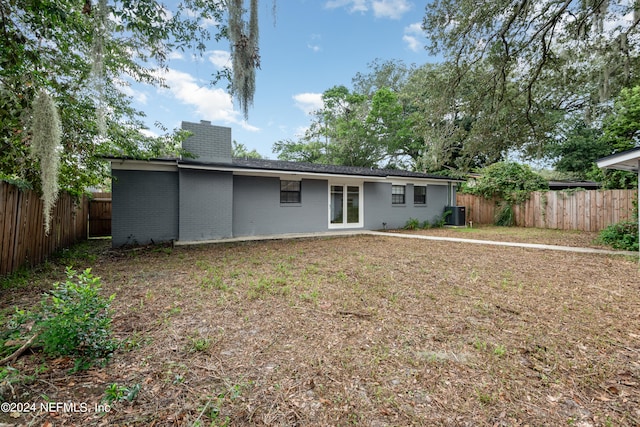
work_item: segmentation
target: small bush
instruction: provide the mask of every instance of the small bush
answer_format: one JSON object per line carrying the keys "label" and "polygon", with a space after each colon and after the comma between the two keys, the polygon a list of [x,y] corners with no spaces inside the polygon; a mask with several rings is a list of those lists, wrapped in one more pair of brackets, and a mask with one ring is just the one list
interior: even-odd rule
{"label": "small bush", "polygon": [[420,228],[420,222],[418,219],[414,218],[409,218],[405,224],[404,229],[409,230],[415,230],[419,228]]}
{"label": "small bush", "polygon": [[121,402],[126,401],[131,402],[137,397],[139,393],[141,388],[140,384],[135,384],[131,387],[121,386],[116,383],[112,383],[105,388],[104,396],[102,399],[102,401],[110,405],[117,402]]}
{"label": "small bush", "polygon": [[100,278],[92,275],[91,270],[87,269],[80,274],[68,267],[67,272],[68,280],[64,283],[55,283],[53,290],[46,294],[41,303],[41,312],[34,315],[36,321],[34,327],[35,331],[39,333],[38,341],[43,347],[45,354],[52,356],[71,355],[86,361],[94,361],[98,359],[108,357],[116,347],[115,341],[111,339],[111,312],[109,308],[115,295],[105,298],[100,295]]}
{"label": "small bush", "polygon": [[624,221],[609,226],[600,232],[599,241],[616,249],[632,251],[639,251],[639,241],[638,222]]}
{"label": "small bush", "polygon": [[505,226],[510,227],[515,225],[515,213],[512,204],[505,203],[500,209],[495,219],[495,225],[500,226]]}
{"label": "small bush", "polygon": [[451,210],[447,210],[439,217],[437,217],[431,225],[432,228],[441,228],[445,226],[447,224],[448,218],[454,212]]}

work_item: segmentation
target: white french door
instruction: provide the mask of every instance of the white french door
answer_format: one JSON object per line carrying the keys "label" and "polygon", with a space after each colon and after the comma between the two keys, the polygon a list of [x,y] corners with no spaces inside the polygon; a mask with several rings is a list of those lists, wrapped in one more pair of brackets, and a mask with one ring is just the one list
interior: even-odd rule
{"label": "white french door", "polygon": [[362,183],[354,183],[350,184],[342,183],[329,182],[329,228],[352,228],[363,227],[363,187]]}

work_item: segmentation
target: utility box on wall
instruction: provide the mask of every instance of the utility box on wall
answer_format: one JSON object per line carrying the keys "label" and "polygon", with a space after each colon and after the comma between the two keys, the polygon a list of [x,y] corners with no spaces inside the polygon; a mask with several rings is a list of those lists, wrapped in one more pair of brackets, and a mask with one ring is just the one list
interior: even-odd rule
{"label": "utility box on wall", "polygon": [[446,217],[446,224],[454,226],[466,226],[465,206],[446,206],[444,209],[445,213],[449,213]]}

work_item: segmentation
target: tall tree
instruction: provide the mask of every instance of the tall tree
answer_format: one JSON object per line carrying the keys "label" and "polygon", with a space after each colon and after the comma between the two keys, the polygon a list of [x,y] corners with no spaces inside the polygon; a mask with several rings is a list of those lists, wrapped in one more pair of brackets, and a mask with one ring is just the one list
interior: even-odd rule
{"label": "tall tree", "polygon": [[404,102],[409,98],[401,98],[400,93],[414,67],[407,67],[400,61],[383,61],[377,60],[369,64],[370,72],[357,74],[353,80],[354,89],[350,90],[342,85],[328,89],[323,94],[323,107],[314,113],[309,129],[299,141],[280,141],[274,144],[273,150],[282,160],[300,160],[324,163],[371,167],[413,167],[421,151],[420,141],[414,135],[410,104]]}
{"label": "tall tree", "polygon": [[232,157],[236,158],[249,159],[262,159],[262,157],[255,149],[249,150],[244,144],[238,143],[234,139],[232,149]]}
{"label": "tall tree", "polygon": [[604,133],[602,137],[603,141],[609,146],[612,154],[631,149],[636,147],[640,147],[640,86],[634,86],[634,87],[622,90],[615,103],[614,110],[605,120],[603,128]]}
{"label": "tall tree", "polygon": [[535,2],[528,0],[506,0],[478,2],[470,0],[436,0],[427,8],[423,26],[430,38],[429,51],[443,55],[455,67],[459,82],[463,81],[468,73],[481,68],[486,74],[481,83],[484,93],[486,122],[491,124],[493,117],[503,117],[510,112],[520,116],[510,127],[526,137],[518,139],[518,148],[534,155],[542,155],[560,113],[581,111],[587,121],[601,116],[604,108],[613,95],[636,80],[639,66],[638,6],[635,1],[588,0],[579,2],[548,0]]}
{"label": "tall tree", "polygon": [[559,136],[557,143],[550,148],[549,153],[550,157],[554,160],[554,167],[557,171],[564,172],[569,172],[582,179],[588,179],[595,164],[596,160],[607,155],[611,154],[611,149],[608,145],[601,137],[601,129],[587,126],[582,119],[576,119],[575,121],[568,123],[568,129]]}
{"label": "tall tree", "polygon": [[[622,90],[615,103],[613,111],[608,115],[604,121],[600,142],[607,148],[605,154],[613,154],[635,148],[640,146],[640,85]],[[603,171],[597,168],[591,172],[591,177],[602,182],[605,188],[637,188],[637,177],[634,173],[622,171]]]}
{"label": "tall tree", "polygon": [[383,60],[378,58],[374,60],[367,65],[369,71],[365,73],[358,72],[352,80],[355,92],[371,97],[377,91],[383,88],[387,88],[395,93],[400,93],[416,66],[412,64],[408,66],[402,60]]}
{"label": "tall tree", "polygon": [[325,91],[322,96],[323,106],[316,114],[314,121],[305,135],[304,139],[307,143],[324,144],[327,161],[332,164],[369,167],[376,166],[383,156],[383,151],[367,137],[365,124],[368,111],[368,105],[366,96],[350,91],[344,86],[336,86]]}
{"label": "tall tree", "polygon": [[[170,11],[158,0],[13,0],[0,2],[0,179],[18,179],[40,189],[38,160],[28,155],[32,141],[30,126],[33,102],[37,93],[44,89],[54,99],[59,108],[62,133],[62,150],[60,164],[60,187],[81,192],[88,186],[100,183],[108,172],[99,155],[113,153],[138,157],[150,157],[176,150],[183,135],[160,127],[165,134],[157,138],[146,137],[138,131],[144,127],[141,119],[145,114],[131,107],[131,99],[124,94],[120,87],[133,81],[162,86],[164,82],[159,71],[166,69],[169,53],[176,50],[204,53],[208,39],[220,40],[230,35],[226,26],[230,2],[225,0],[180,0]],[[249,73],[257,67],[257,23],[252,13],[247,27],[250,33],[252,59],[235,67],[234,71]],[[250,104],[254,85],[245,79],[246,87],[234,89],[241,95],[243,111]],[[234,59],[248,59],[237,41],[232,46]],[[211,32],[204,22],[217,22]],[[213,83],[221,76],[212,76]],[[252,0],[251,6],[257,5],[257,0]]]}

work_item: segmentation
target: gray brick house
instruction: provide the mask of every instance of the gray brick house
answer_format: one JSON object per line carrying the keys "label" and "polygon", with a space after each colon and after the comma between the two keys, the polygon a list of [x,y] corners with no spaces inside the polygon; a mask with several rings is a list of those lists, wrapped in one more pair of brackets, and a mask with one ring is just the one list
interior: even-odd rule
{"label": "gray brick house", "polygon": [[198,123],[182,122],[182,128],[193,133],[184,143],[183,148],[195,155],[195,159],[178,158],[145,160],[110,158],[112,174],[112,243],[114,247],[130,244],[144,244],[170,241],[198,242],[236,237],[340,230],[398,228],[403,226],[409,218],[432,221],[443,214],[445,206],[455,205],[455,179],[408,171],[375,169],[265,160],[232,159],[231,129],[202,121]]}

